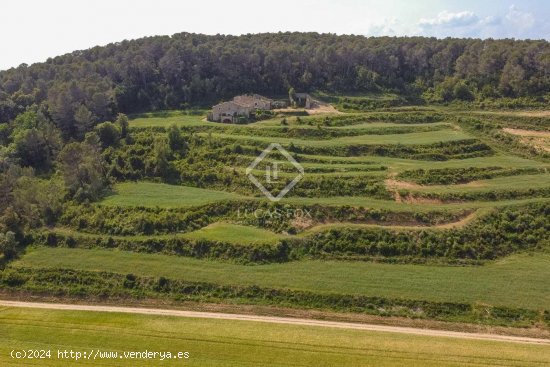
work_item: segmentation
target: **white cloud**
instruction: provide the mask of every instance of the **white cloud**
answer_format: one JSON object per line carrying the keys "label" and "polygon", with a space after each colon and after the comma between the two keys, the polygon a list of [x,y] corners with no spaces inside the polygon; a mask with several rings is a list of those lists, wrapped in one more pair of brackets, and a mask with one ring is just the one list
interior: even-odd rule
{"label": "white cloud", "polygon": [[524,12],[518,9],[515,5],[511,5],[508,12],[505,17],[507,21],[511,23],[515,26],[523,30],[532,28],[535,23],[535,18],[533,14],[528,12]]}
{"label": "white cloud", "polygon": [[453,13],[445,10],[438,14],[435,18],[424,18],[420,19],[419,24],[420,26],[425,28],[438,27],[459,27],[471,25],[479,21],[479,17],[474,13],[470,11],[465,11]]}
{"label": "white cloud", "polygon": [[426,36],[447,37],[445,36],[484,38],[490,37],[497,38],[515,37],[516,38],[528,38],[536,36],[545,30],[542,29],[538,32],[534,32],[537,28],[544,28],[537,21],[533,13],[527,12],[520,9],[514,5],[512,5],[502,13],[485,16],[481,16],[471,11],[462,11],[453,13],[446,10],[439,13],[436,17],[420,19],[417,24],[420,29],[420,34]]}
{"label": "white cloud", "polygon": [[371,36],[394,36],[398,35],[395,29],[399,24],[397,18],[394,17],[390,18],[386,18],[381,21],[371,24],[368,28],[366,35]]}
{"label": "white cloud", "polygon": [[485,26],[496,26],[502,24],[502,18],[498,16],[488,16],[480,20],[479,24]]}

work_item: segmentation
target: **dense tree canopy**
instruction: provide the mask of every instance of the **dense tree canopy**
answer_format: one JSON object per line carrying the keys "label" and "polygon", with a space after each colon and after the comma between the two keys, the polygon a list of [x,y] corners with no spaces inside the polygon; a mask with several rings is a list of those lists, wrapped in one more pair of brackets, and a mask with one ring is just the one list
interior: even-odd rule
{"label": "dense tree canopy", "polygon": [[23,65],[0,73],[0,122],[10,121],[32,104],[46,103],[47,110],[65,137],[80,137],[96,123],[114,119],[117,112],[131,112],[206,104],[244,92],[255,92],[273,95],[286,95],[291,86],[298,91],[322,90],[341,93],[390,91],[419,96],[426,91],[432,101],[467,100],[479,98],[542,96],[550,92],[550,44],[546,41],[456,39],[371,37],[309,33],[286,33],[233,36],[179,33],[172,36],[151,37],[117,43],[59,56],[31,66]]}

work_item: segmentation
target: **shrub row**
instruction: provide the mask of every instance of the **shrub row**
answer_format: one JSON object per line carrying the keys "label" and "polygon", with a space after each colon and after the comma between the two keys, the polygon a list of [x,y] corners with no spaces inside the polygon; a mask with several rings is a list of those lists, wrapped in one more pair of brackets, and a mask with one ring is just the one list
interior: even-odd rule
{"label": "shrub row", "polygon": [[404,171],[398,174],[397,178],[402,180],[411,181],[419,184],[428,185],[445,185],[467,183],[475,180],[488,179],[500,177],[530,174],[544,173],[546,169],[532,167],[528,168],[509,168],[494,166],[489,167],[478,167],[456,168],[428,169],[420,169]]}
{"label": "shrub row", "polygon": [[334,311],[363,313],[384,316],[397,316],[415,318],[425,318],[448,321],[514,326],[529,326],[543,322],[548,325],[548,319],[543,316],[545,311],[541,312],[526,309],[475,305],[464,303],[438,302],[402,299],[396,299],[332,293],[332,294],[284,289],[266,288],[252,285],[248,286],[226,285],[151,277],[142,277],[131,274],[126,275],[104,272],[81,271],[62,269],[9,268],[0,275],[0,288],[27,291],[37,294],[61,296],[95,297],[154,298],[166,298],[181,301],[197,301],[214,302],[227,301],[250,304],[260,304],[330,310]]}
{"label": "shrub row", "polygon": [[374,209],[350,206],[290,205],[260,201],[224,201],[191,208],[172,209],[137,207],[121,207],[97,205],[68,205],[63,212],[58,224],[80,231],[92,233],[115,235],[145,235],[194,231],[218,220],[230,220],[282,232],[296,232],[300,229],[293,227],[294,220],[304,220],[312,223],[341,222],[372,223],[399,223],[403,225],[432,225],[453,222],[471,212],[467,210],[448,211],[444,210],[433,210],[428,212],[394,211],[386,209]]}
{"label": "shrub row", "polygon": [[[227,125],[211,126],[206,125],[190,126],[185,126],[180,129],[184,132],[189,133],[208,132],[250,136],[269,137],[277,137],[320,140],[330,139],[340,137],[366,135],[404,134],[408,133],[437,131],[449,128],[445,125],[421,126],[398,126],[376,127],[340,129],[328,129],[331,123],[325,120],[321,123],[312,119],[303,121],[299,121],[299,126],[266,127],[259,129],[254,129],[231,126]],[[145,127],[140,130],[132,130],[133,132],[142,131],[146,131]],[[316,126],[316,128],[308,127],[302,127],[303,124],[310,126]]]}
{"label": "shrub row", "polygon": [[383,229],[335,229],[313,235],[304,239],[299,246],[303,252],[293,256],[345,256],[375,256],[392,257],[407,256],[425,258],[470,259],[476,260],[493,259],[524,250],[548,248],[550,241],[550,203],[538,203],[519,207],[512,207],[495,210],[463,227],[444,230],[414,230],[394,231]]}
{"label": "shrub row", "polygon": [[[311,258],[348,258],[369,260],[382,258],[403,260],[408,259],[437,259],[452,262],[459,260],[490,260],[520,251],[547,248],[550,241],[550,204],[541,203],[527,206],[496,210],[463,227],[444,230],[395,230],[383,228],[336,228],[308,236],[284,239],[273,245],[259,245],[235,244],[203,240],[189,240],[179,237],[116,237],[40,232],[35,235],[34,243],[48,246],[111,247],[140,252],[160,252],[202,258],[221,258],[246,263],[282,262],[306,257]],[[260,225],[274,226],[278,223],[276,219],[271,223],[264,219],[253,219]]]}
{"label": "shrub row", "polygon": [[546,197],[550,197],[550,187],[534,189],[530,188],[524,189],[510,189],[506,190],[484,191],[460,192],[443,192],[439,193],[433,192],[425,192],[404,190],[399,190],[400,196],[405,197],[436,199],[446,202],[467,201],[495,201],[504,200],[525,198]]}
{"label": "shrub row", "polygon": [[486,139],[490,140],[495,146],[506,147],[507,150],[524,157],[538,159],[546,162],[550,161],[550,153],[541,151],[532,146],[525,144],[521,141],[521,137],[512,135],[502,131],[502,124],[489,121],[482,121],[481,119],[473,118],[460,117],[456,119],[464,129],[477,136],[481,135]]}
{"label": "shrub row", "polygon": [[332,116],[317,117],[309,119],[303,119],[298,122],[304,123],[321,124],[328,126],[343,126],[359,124],[367,122],[398,122],[401,124],[416,124],[440,122],[446,119],[447,115],[439,113],[420,111],[410,111],[408,112],[375,112],[353,116],[348,115]]}
{"label": "shrub row", "polygon": [[[465,139],[463,140],[449,141],[430,144],[420,145],[386,144],[376,144],[360,145],[356,144],[341,146],[308,146],[298,145],[291,143],[286,147],[290,152],[298,154],[324,155],[342,157],[365,156],[369,155],[432,161],[445,161],[451,159],[464,159],[494,155],[494,151],[486,144],[476,139]],[[259,148],[265,145],[261,142],[245,138],[239,142],[255,146]],[[234,141],[229,138],[219,139],[226,144],[230,144]]]}
{"label": "shrub row", "polygon": [[180,236],[168,237],[156,237],[146,236],[139,238],[112,236],[90,235],[83,233],[77,233],[71,234],[53,231],[38,231],[33,234],[33,244],[38,245],[57,247],[84,248],[117,248],[121,250],[146,253],[160,253],[204,259],[215,259],[228,260],[239,263],[268,263],[289,261],[288,257],[291,252],[284,241],[274,244],[238,244],[202,239],[193,240],[184,238]]}

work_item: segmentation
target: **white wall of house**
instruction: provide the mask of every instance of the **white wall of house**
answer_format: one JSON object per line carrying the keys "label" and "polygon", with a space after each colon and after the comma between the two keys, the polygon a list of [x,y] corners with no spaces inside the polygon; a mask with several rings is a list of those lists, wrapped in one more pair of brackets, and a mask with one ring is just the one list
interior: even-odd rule
{"label": "white wall of house", "polygon": [[215,121],[223,122],[227,120],[231,122],[235,122],[238,116],[242,116],[249,117],[254,108],[247,107],[231,101],[229,102],[224,102],[217,105],[213,106],[212,111],[212,120]]}

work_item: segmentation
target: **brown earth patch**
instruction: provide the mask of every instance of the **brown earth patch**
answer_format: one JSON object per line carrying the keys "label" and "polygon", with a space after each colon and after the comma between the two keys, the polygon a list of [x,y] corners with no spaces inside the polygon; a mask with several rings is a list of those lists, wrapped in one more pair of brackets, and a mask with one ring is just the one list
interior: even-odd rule
{"label": "brown earth patch", "polygon": [[434,198],[430,198],[416,197],[410,194],[406,196],[400,196],[401,201],[397,201],[400,202],[414,204],[443,204],[443,201],[439,199]]}
{"label": "brown earth patch", "polygon": [[291,225],[296,228],[301,230],[309,228],[313,226],[314,225],[314,221],[311,217],[303,216],[295,216],[295,218],[291,221]]}
{"label": "brown earth patch", "polygon": [[445,185],[425,185],[417,184],[412,182],[400,181],[393,179],[387,179],[385,182],[387,188],[395,190],[402,189],[430,189],[448,187],[458,188],[463,187],[483,187],[484,183],[477,181],[473,181],[466,183],[461,184]]}
{"label": "brown earth patch", "polygon": [[430,225],[428,224],[424,225],[419,223],[409,222],[405,223],[396,221],[384,222],[384,223],[372,221],[362,222],[326,222],[315,225],[308,230],[307,233],[319,232],[323,230],[338,227],[367,228],[387,228],[396,230],[425,229],[442,229],[459,228],[468,224],[476,218],[481,209],[478,209],[471,212],[456,221]]}
{"label": "brown earth patch", "polygon": [[507,128],[503,128],[503,132],[504,131],[511,134],[520,136],[539,137],[546,138],[550,139],[550,132],[545,131],[527,130],[523,129]]}
{"label": "brown earth patch", "polygon": [[550,152],[550,132],[544,131],[526,130],[522,129],[504,128],[503,131],[507,133],[521,137],[520,141],[524,144],[533,147],[537,150],[541,152]]}
{"label": "brown earth patch", "polygon": [[342,114],[342,112],[338,111],[336,108],[329,104],[316,99],[312,99],[312,105],[310,109],[305,109],[301,108],[297,109],[293,108],[275,109],[272,111],[277,112],[283,112],[281,113],[287,112],[306,111],[309,115],[324,114]]}
{"label": "brown earth patch", "polygon": [[550,116],[550,110],[546,110],[542,111],[523,111],[516,113],[518,116],[537,117],[546,117]]}
{"label": "brown earth patch", "polygon": [[478,211],[475,211],[455,222],[446,223],[437,225],[435,227],[442,229],[459,228],[464,226],[468,224],[478,216]]}

